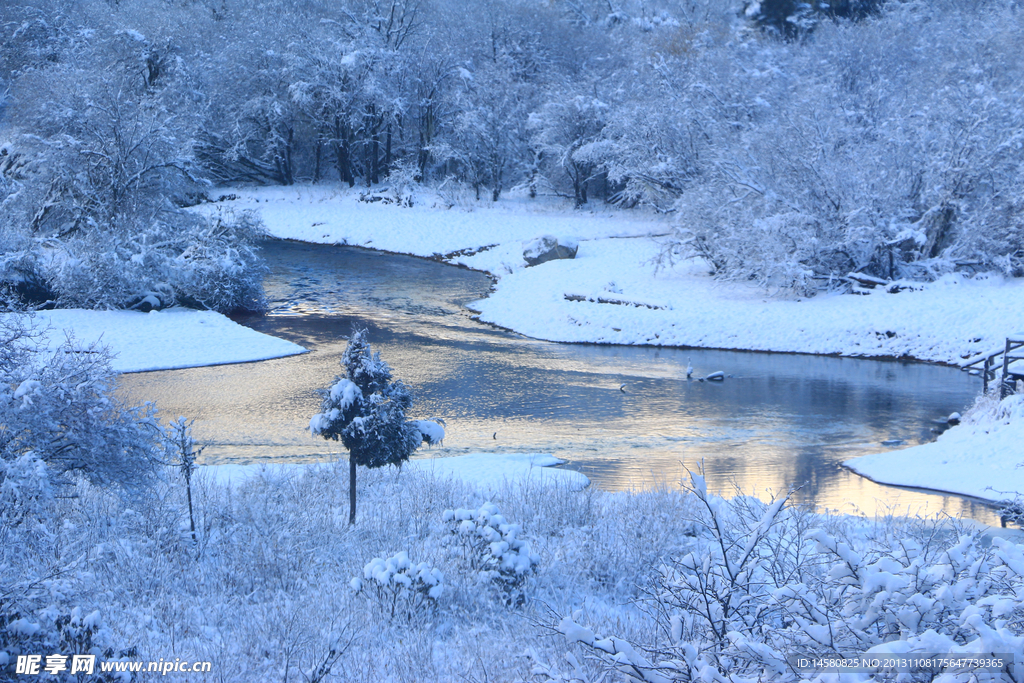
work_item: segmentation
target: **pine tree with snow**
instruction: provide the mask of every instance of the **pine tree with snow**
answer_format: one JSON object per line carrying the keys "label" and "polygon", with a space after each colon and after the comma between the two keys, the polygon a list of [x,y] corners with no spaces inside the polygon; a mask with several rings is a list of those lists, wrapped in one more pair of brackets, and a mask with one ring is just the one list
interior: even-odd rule
{"label": "pine tree with snow", "polygon": [[413,401],[412,392],[399,380],[392,380],[391,368],[373,352],[367,340],[368,330],[361,329],[352,334],[341,362],[346,372],[346,377],[339,377],[331,388],[321,391],[322,401],[321,412],[312,417],[309,427],[311,433],[329,440],[341,441],[349,452],[350,480],[350,524],[354,524],[356,512],[356,468],[360,465],[370,468],[392,465],[401,466],[425,439],[418,422],[407,422],[405,416]]}

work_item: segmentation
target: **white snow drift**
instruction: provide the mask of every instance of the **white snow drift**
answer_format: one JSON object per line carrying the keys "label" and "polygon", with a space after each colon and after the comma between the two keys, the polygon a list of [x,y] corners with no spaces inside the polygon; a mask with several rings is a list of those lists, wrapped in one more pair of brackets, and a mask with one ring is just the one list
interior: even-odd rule
{"label": "white snow drift", "polygon": [[73,309],[43,311],[35,314],[35,324],[46,331],[46,344],[52,350],[64,342],[69,334],[83,348],[97,343],[111,351],[113,370],[120,372],[134,372],[203,366],[263,360],[304,353],[306,349],[288,341],[257,332],[234,322],[216,312],[175,308],[147,313],[131,311],[100,311]]}

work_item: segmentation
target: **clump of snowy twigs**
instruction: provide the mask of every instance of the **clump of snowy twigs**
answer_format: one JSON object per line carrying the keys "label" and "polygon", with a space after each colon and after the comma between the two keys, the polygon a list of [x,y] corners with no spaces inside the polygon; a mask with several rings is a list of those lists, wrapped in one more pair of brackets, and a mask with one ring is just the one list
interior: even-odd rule
{"label": "clump of snowy twigs", "polygon": [[[647,683],[686,681],[829,680],[830,674],[796,669],[796,658],[838,658],[863,651],[877,656],[906,653],[996,655],[1024,650],[1024,548],[997,537],[987,547],[976,534],[952,521],[942,524],[902,521],[863,539],[786,505],[785,496],[766,503],[745,496],[726,500],[709,495],[702,475],[692,473],[689,491],[699,501],[697,521],[701,529],[694,549],[663,564],[640,604],[658,624],[658,637],[644,644],[613,636],[603,637],[571,615],[562,619],[552,628],[602,663],[604,669]],[[931,670],[904,676],[903,680],[972,680],[973,672]],[[578,666],[568,675],[542,665],[536,670],[548,680],[581,680]],[[1023,674],[1009,662],[1000,680],[1020,681]],[[890,672],[876,672],[883,679]]]}
{"label": "clump of snowy twigs", "polygon": [[375,558],[365,565],[362,578],[354,577],[349,584],[354,591],[371,595],[378,608],[387,613],[391,619],[401,612],[410,617],[436,603],[444,591],[444,580],[443,573],[426,562],[412,563],[406,551],[402,551],[387,559]]}
{"label": "clump of snowy twigs", "polygon": [[114,635],[79,582],[91,557],[101,561],[106,552],[103,546],[83,547],[73,540],[79,525],[109,523],[103,515],[77,517],[67,513],[85,498],[98,502],[101,511],[142,498],[155,482],[160,444],[151,406],[129,408],[110,394],[114,378],[106,352],[94,346],[83,346],[70,339],[53,352],[40,347],[38,332],[20,317],[0,316],[0,680],[10,680],[18,654],[94,654],[103,661],[129,653],[114,645],[131,639]]}
{"label": "clump of snowy twigs", "polygon": [[442,517],[462,544],[464,557],[483,582],[490,582],[497,586],[503,604],[509,607],[521,607],[526,601],[526,587],[529,577],[536,572],[540,559],[538,555],[532,552],[529,542],[519,537],[522,533],[521,525],[508,522],[494,503],[488,502],[474,510],[461,508],[445,510]]}

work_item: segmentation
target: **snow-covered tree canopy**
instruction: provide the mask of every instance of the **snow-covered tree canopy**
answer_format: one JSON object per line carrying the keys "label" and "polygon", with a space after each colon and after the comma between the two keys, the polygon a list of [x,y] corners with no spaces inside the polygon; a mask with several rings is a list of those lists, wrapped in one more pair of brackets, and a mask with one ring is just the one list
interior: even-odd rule
{"label": "snow-covered tree canopy", "polygon": [[[174,267],[183,257],[167,238],[191,230],[179,207],[200,200],[211,183],[340,182],[370,186],[399,177],[429,183],[461,184],[494,200],[517,188],[571,198],[577,207],[599,200],[626,206],[646,205],[677,215],[677,231],[666,243],[666,259],[702,255],[718,276],[811,291],[855,270],[886,278],[930,279],[952,269],[1024,274],[1020,152],[1024,122],[1019,51],[1024,25],[1017,3],[1005,0],[795,2],[791,1],[490,0],[467,7],[456,0],[351,0],[344,2],[165,3],[161,0],[67,3],[46,0],[29,8],[7,4],[0,11],[0,82],[7,91],[0,113],[0,230],[7,242],[0,280],[43,283],[64,301],[78,305],[131,306],[150,295],[226,309],[252,297],[253,259],[245,252],[217,252],[228,265],[213,280],[243,283],[227,298],[179,292]],[[129,284],[70,286],[89,270],[112,271],[87,255],[101,248],[131,273]],[[104,286],[118,295],[97,296]]]}
{"label": "snow-covered tree canopy", "polygon": [[309,426],[311,433],[329,440],[341,441],[356,464],[371,468],[389,465],[401,465],[424,440],[416,423],[406,421],[405,413],[412,406],[413,396],[400,380],[392,380],[391,368],[369,347],[366,330],[358,330],[352,335],[342,361],[347,376],[338,379],[330,389],[323,392],[321,412],[313,416]]}
{"label": "snow-covered tree canopy", "polygon": [[337,378],[332,388],[321,391],[322,400],[321,411],[310,418],[309,429],[312,434],[328,440],[341,441],[349,453],[350,473],[350,524],[355,522],[355,494],[356,466],[377,468],[389,465],[401,466],[423,442],[438,443],[444,436],[443,428],[434,422],[406,421],[406,412],[413,404],[412,394],[400,380],[393,380],[391,369],[369,345],[367,329],[353,331],[341,362],[346,376]]}

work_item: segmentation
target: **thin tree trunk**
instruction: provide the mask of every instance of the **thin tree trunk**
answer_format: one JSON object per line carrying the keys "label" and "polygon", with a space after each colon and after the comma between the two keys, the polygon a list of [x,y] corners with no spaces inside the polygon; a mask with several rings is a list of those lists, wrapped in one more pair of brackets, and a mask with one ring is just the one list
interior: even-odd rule
{"label": "thin tree trunk", "polygon": [[321,178],[321,168],[322,146],[322,140],[318,137],[315,143],[315,152],[314,183],[319,183]]}
{"label": "thin tree trunk", "polygon": [[420,127],[420,133],[419,156],[418,163],[420,175],[420,181],[425,181],[427,167],[430,155],[427,148],[431,144],[434,132],[433,109],[433,105],[428,105],[425,111],[424,117]]}
{"label": "thin tree trunk", "polygon": [[349,462],[350,488],[349,496],[350,500],[350,516],[349,521],[350,525],[354,525],[356,518],[356,480],[357,466],[354,458],[350,453]]}
{"label": "thin tree trunk", "polygon": [[369,141],[364,140],[363,146],[364,148],[364,174],[366,186],[368,189],[372,184],[372,173],[371,152],[372,146]]}
{"label": "thin tree trunk", "polygon": [[339,179],[343,182],[348,183],[349,187],[353,187],[355,183],[354,175],[351,166],[351,160],[349,134],[347,127],[341,122],[340,118],[336,118],[335,123],[335,146],[336,162],[339,174]]}
{"label": "thin tree trunk", "polygon": [[191,477],[186,475],[186,483],[188,506],[190,521],[191,534],[194,545],[197,542],[194,519],[192,498],[191,491]]}
{"label": "thin tree trunk", "polygon": [[385,176],[389,176],[391,171],[392,161],[392,137],[391,124],[389,123],[387,127],[386,138],[385,151],[384,172]]}
{"label": "thin tree trunk", "polygon": [[287,141],[285,149],[285,157],[284,162],[286,183],[285,184],[289,186],[294,184],[294,179],[292,161],[292,157],[293,137],[294,131],[290,128],[288,131]]}
{"label": "thin tree trunk", "polygon": [[379,132],[375,131],[372,137],[372,184],[379,184],[380,172],[380,137]]}

